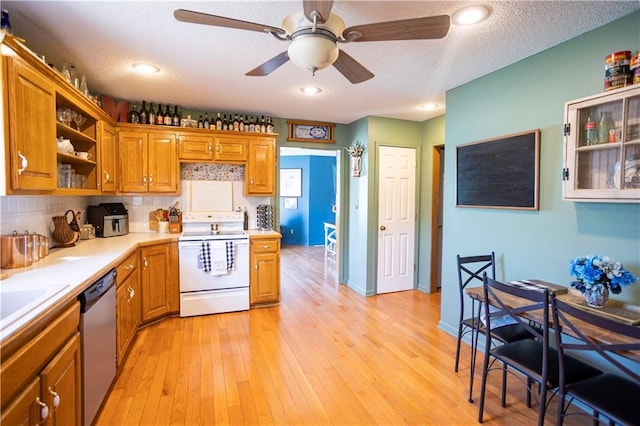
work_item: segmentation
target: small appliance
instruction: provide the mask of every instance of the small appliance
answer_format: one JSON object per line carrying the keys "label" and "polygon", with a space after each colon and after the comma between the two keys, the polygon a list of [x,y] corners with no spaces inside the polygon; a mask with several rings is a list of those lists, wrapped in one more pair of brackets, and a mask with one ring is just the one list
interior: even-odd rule
{"label": "small appliance", "polygon": [[95,229],[95,235],[98,237],[109,237],[125,235],[129,233],[129,227],[128,212],[122,203],[102,203],[96,206],[88,206],[87,211],[87,220]]}

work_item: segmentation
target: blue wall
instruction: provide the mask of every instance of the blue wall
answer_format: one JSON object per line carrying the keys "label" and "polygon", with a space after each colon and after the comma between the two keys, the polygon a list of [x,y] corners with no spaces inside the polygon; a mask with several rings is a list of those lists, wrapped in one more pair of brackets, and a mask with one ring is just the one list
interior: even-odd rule
{"label": "blue wall", "polygon": [[283,236],[281,244],[302,245],[324,245],[324,233],[323,222],[335,223],[335,213],[332,212],[332,208],[336,201],[336,158],[327,156],[283,156],[280,160],[280,169],[302,168],[302,196],[297,198],[297,209],[284,209],[284,197],[280,197],[280,224]]}
{"label": "blue wall", "polygon": [[[604,58],[607,54],[621,50],[637,50],[640,37],[640,13],[636,13],[452,90],[447,93],[443,243],[441,327],[454,334],[456,328],[458,296],[455,258],[457,254],[468,255],[495,251],[497,259],[497,278],[506,280],[537,278],[565,285],[572,281],[568,271],[569,260],[579,255],[598,254],[618,259],[637,276],[640,272],[640,204],[592,203],[562,201],[563,127],[565,102],[603,92]],[[541,129],[540,170],[540,211],[455,208],[455,145],[525,131],[531,129]],[[614,298],[640,304],[640,284],[636,283]]]}

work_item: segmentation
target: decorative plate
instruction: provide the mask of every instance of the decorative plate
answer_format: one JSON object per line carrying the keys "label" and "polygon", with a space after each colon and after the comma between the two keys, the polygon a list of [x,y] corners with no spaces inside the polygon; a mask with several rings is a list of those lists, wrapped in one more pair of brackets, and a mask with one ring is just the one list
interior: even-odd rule
{"label": "decorative plate", "polygon": [[[624,179],[626,189],[640,187],[640,154],[630,156],[625,162]],[[607,186],[611,189],[619,189],[618,184],[620,180],[620,174],[621,170],[620,163],[618,160],[614,165],[609,173],[607,180]]]}

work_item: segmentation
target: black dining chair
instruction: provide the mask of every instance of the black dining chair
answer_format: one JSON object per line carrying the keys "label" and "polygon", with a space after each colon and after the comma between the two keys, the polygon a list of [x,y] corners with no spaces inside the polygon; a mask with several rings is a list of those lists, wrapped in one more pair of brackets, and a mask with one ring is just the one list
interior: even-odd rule
{"label": "black dining chair", "polygon": [[[620,355],[614,353],[618,351],[640,354],[640,327],[622,323],[585,310],[560,300],[553,295],[551,298],[554,323],[562,327],[562,333],[556,333],[556,343],[559,357],[559,396],[557,416],[557,424],[562,425],[565,417],[573,415],[591,416],[596,421],[602,420],[599,416],[604,415],[609,420],[609,424],[640,425],[640,370],[636,362],[633,366],[621,361]],[[566,350],[597,357],[600,362],[606,364],[611,370],[591,378],[574,383],[567,381],[567,368],[563,356]],[[604,336],[611,335],[628,338],[628,343],[611,343],[595,341],[584,334],[584,323],[588,324],[592,331],[595,326]],[[574,401],[578,402],[584,407],[591,409],[591,414],[584,411],[568,411]]]}
{"label": "black dining chair", "polygon": [[[465,289],[471,284],[477,284],[482,285],[484,272],[490,273],[491,278],[495,278],[495,254],[492,252],[486,255],[464,256],[457,255],[458,278],[459,284],[459,318],[455,364],[455,372],[458,372],[461,343],[464,336],[470,334],[471,340],[470,375],[469,395],[468,401],[473,403],[472,399],[478,339],[479,335],[485,333],[486,329],[480,317],[480,303],[476,304],[476,300],[470,298],[471,306],[471,315],[466,317],[466,302],[469,298],[465,294]],[[491,328],[497,343],[509,342],[532,337],[525,328],[518,324],[510,324],[499,327]]]}
{"label": "black dining chair", "polygon": [[[530,406],[533,381],[538,385],[538,425],[543,426],[547,405],[547,392],[557,388],[559,383],[558,356],[555,349],[549,346],[549,290],[545,288],[524,287],[497,281],[484,274],[484,302],[487,326],[490,330],[492,318],[509,315],[527,330],[534,338],[505,343],[496,347],[492,345],[493,333],[485,333],[486,338],[479,409],[478,422],[483,423],[484,404],[486,393],[487,376],[491,370],[499,369],[493,364],[497,361],[502,364],[500,369],[518,373],[526,379],[527,406]],[[598,375],[602,371],[567,355],[563,355],[567,382],[571,383]],[[506,407],[506,388],[502,387],[502,406]],[[536,324],[532,323],[532,318],[539,318]],[[495,306],[492,311],[489,306]]]}

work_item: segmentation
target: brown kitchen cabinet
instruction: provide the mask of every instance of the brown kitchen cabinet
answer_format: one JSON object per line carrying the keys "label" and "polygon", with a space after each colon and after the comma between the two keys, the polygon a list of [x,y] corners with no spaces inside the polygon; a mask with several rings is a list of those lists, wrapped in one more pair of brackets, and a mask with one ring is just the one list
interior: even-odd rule
{"label": "brown kitchen cabinet", "polygon": [[3,346],[0,371],[1,425],[19,424],[70,425],[82,425],[82,403],[81,358],[80,335],[78,331],[80,312],[80,304],[75,301],[60,312],[51,314],[34,325],[31,330],[42,330],[33,336],[21,336]]}
{"label": "brown kitchen cabinet", "polygon": [[280,296],[280,238],[250,238],[250,305],[273,304],[279,302]]}
{"label": "brown kitchen cabinet", "polygon": [[139,254],[137,250],[117,267],[116,310],[116,364],[119,368],[126,356],[127,351],[136,333],[141,320],[141,298],[140,283]]}
{"label": "brown kitchen cabinet", "polygon": [[[98,129],[100,121],[112,121],[108,115],[71,85],[57,72],[42,61],[20,42],[6,33],[2,40],[2,54],[3,96],[7,121],[5,125],[5,152],[6,194],[46,193],[56,195],[94,195],[99,193],[100,183],[98,175],[99,153],[98,142],[99,138]],[[58,163],[71,164],[77,174],[86,176],[86,188],[58,188]],[[65,124],[57,120],[57,108],[68,108],[82,115],[86,120],[78,126],[75,122]],[[72,153],[57,153],[56,137],[69,139],[75,150],[89,152],[91,157],[85,160]]]}
{"label": "brown kitchen cabinet", "polygon": [[237,163],[244,164],[247,159],[247,140],[246,136],[224,135],[219,135],[215,139],[214,161],[222,163],[231,163],[229,164]]}
{"label": "brown kitchen cabinet", "polygon": [[245,195],[275,195],[275,166],[276,162],[275,143],[275,135],[272,137],[269,136],[257,138],[252,138],[248,140],[248,151],[245,175]]}
{"label": "brown kitchen cabinet", "polygon": [[56,146],[56,121],[55,117],[56,101],[55,89],[53,83],[20,57],[2,53],[2,68],[5,73],[4,91],[8,92],[6,97],[5,114],[9,117],[4,129],[9,132],[5,136],[5,153],[7,153],[7,181],[10,185],[7,191],[53,191],[57,185]]}
{"label": "brown kitchen cabinet", "polygon": [[104,193],[115,193],[117,190],[117,147],[115,126],[112,125],[106,122],[100,122],[100,170],[99,177],[101,181],[101,191]]}
{"label": "brown kitchen cabinet", "polygon": [[178,253],[177,243],[163,243],[140,248],[141,276],[141,322],[145,323],[175,313],[179,312]]}
{"label": "brown kitchen cabinet", "polygon": [[563,200],[587,202],[640,202],[640,88],[634,85],[567,102],[565,105],[563,191]]}
{"label": "brown kitchen cabinet", "polygon": [[200,133],[196,135],[196,131],[185,131],[178,134],[178,158],[182,161],[212,161],[214,157],[214,140],[213,136]]}
{"label": "brown kitchen cabinet", "polygon": [[119,156],[119,188],[121,192],[130,193],[178,193],[178,174],[177,137],[175,132],[167,131],[143,131],[127,126],[121,129],[120,125],[117,132]]}

